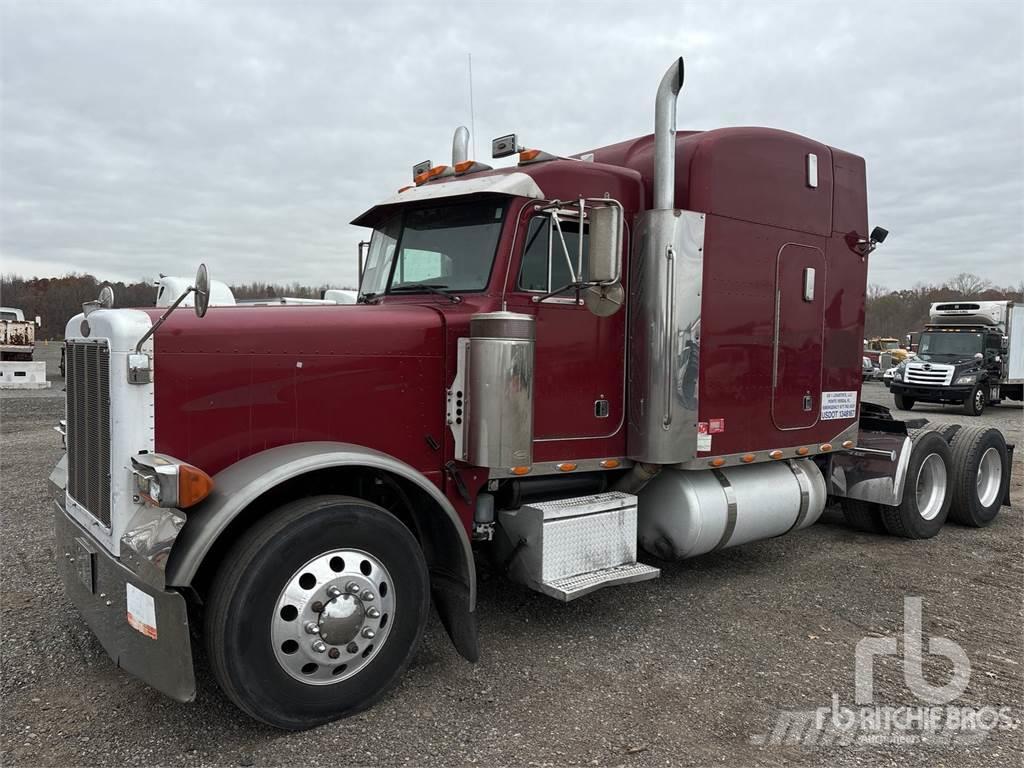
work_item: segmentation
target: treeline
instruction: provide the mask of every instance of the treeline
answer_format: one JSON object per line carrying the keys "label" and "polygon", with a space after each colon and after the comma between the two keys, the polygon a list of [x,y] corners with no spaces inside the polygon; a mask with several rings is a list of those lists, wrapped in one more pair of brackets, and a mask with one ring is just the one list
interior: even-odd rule
{"label": "treeline", "polygon": [[1001,300],[1022,300],[1024,296],[1024,281],[1013,287],[999,287],[971,273],[961,273],[940,285],[928,284],[918,284],[914,288],[892,291],[877,285],[869,286],[866,304],[865,338],[880,337],[892,337],[904,342],[907,333],[920,330],[929,322],[929,310],[932,303],[958,299]]}
{"label": "treeline", "polygon": [[[112,285],[115,297],[115,307],[137,307],[154,306],[156,298],[155,279],[146,279],[132,283],[102,281],[92,275],[72,274],[57,278],[25,278],[8,274],[0,276],[0,305],[22,309],[27,319],[40,316],[42,323],[36,338],[43,339],[62,339],[67,320],[80,312],[83,303],[97,298],[102,285]],[[229,286],[237,299],[254,299],[286,296],[300,298],[319,298],[322,289],[327,287],[304,286],[296,282],[288,285],[260,282]]]}
{"label": "treeline", "polygon": [[[919,330],[927,323],[930,303],[957,298],[1022,300],[1024,282],[1014,287],[998,287],[972,274],[962,273],[939,285],[918,285],[910,289],[891,291],[875,284],[869,287],[866,305],[865,337],[883,336],[903,339],[908,332]],[[100,288],[107,283],[91,275],[72,274],[57,278],[36,278],[26,279],[13,275],[0,275],[0,305],[21,308],[27,317],[41,316],[42,322],[38,338],[62,338],[66,322],[81,310],[82,303],[97,298]],[[254,299],[287,296],[301,298],[319,298],[324,288],[341,286],[305,286],[295,282],[287,285],[255,281],[230,287],[237,299]],[[156,293],[155,281],[148,279],[133,283],[114,282],[109,284],[114,288],[116,307],[154,306]]]}

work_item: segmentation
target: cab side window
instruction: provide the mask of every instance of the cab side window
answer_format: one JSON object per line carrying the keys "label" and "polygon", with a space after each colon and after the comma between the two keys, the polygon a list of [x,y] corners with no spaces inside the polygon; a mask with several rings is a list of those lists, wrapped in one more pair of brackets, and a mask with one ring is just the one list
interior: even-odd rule
{"label": "cab side window", "polygon": [[[549,235],[552,229],[550,221],[546,216],[537,216],[531,219],[527,231],[518,283],[518,290],[546,293],[558,290],[572,282],[572,276],[566,258],[566,248],[575,271],[579,250],[579,224],[574,222],[559,221],[565,243],[564,250],[556,228],[553,233],[554,241],[551,248],[551,262],[549,267]],[[585,252],[588,246],[587,229],[584,225],[583,246]],[[585,274],[581,279],[586,280]]]}

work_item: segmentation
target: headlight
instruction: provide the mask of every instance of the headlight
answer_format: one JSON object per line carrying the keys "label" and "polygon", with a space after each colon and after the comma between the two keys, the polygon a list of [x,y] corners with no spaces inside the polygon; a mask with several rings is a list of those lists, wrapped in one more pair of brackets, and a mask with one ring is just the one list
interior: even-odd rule
{"label": "headlight", "polygon": [[143,502],[160,507],[174,507],[185,509],[202,501],[212,491],[213,481],[205,472],[191,465],[161,454],[140,454],[131,458],[135,477],[136,487]]}
{"label": "headlight", "polygon": [[903,377],[902,372],[898,369],[893,373],[892,378],[895,381],[902,381]]}
{"label": "headlight", "polygon": [[959,385],[963,385],[974,384],[977,378],[977,374],[970,374],[957,378],[955,384]]}

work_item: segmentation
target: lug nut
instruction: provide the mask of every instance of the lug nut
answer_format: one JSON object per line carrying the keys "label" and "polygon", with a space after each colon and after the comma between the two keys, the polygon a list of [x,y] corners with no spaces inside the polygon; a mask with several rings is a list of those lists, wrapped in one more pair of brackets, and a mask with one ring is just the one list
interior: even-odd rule
{"label": "lug nut", "polygon": [[367,609],[366,614],[370,619],[376,619],[380,617],[380,611],[374,607],[370,607],[372,608]]}
{"label": "lug nut", "polygon": [[336,598],[340,596],[342,592],[336,585],[332,585],[326,589],[328,597],[332,598]]}
{"label": "lug nut", "polygon": [[360,592],[361,588],[356,582],[352,581],[347,584],[346,588],[349,593],[356,594]]}
{"label": "lug nut", "polygon": [[346,649],[348,653],[353,654],[357,653],[359,649],[357,643],[351,642],[347,645]]}
{"label": "lug nut", "polygon": [[373,592],[369,590],[365,590],[361,595],[361,599],[365,601],[371,601],[375,599],[375,596]]}
{"label": "lug nut", "polygon": [[340,652],[338,648],[332,647],[327,652],[328,656],[332,659],[336,659],[340,657]]}
{"label": "lug nut", "polygon": [[362,636],[367,639],[373,639],[375,636],[375,632],[372,628],[368,627],[364,627],[361,631]]}
{"label": "lug nut", "polygon": [[305,631],[309,634],[317,634],[319,630],[319,625],[315,622],[309,621],[304,624]]}
{"label": "lug nut", "polygon": [[314,612],[319,613],[323,612],[324,606],[321,601],[316,601],[312,603],[311,607]]}
{"label": "lug nut", "polygon": [[323,653],[326,649],[326,644],[321,640],[317,640],[313,642],[312,646],[312,650],[318,653]]}

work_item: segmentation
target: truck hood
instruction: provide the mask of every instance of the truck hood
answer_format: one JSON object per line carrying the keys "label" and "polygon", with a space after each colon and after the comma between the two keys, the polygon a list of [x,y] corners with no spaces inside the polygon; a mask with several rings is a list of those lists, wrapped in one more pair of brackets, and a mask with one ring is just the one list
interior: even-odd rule
{"label": "truck hood", "polygon": [[[238,306],[210,307],[205,317],[199,318],[190,310],[175,311],[155,334],[157,365],[162,354],[186,353],[263,354],[295,354],[319,356],[379,356],[385,338],[387,355],[441,356],[443,352],[443,316],[437,310],[419,305],[390,305]],[[163,310],[145,309],[154,323]]]}

